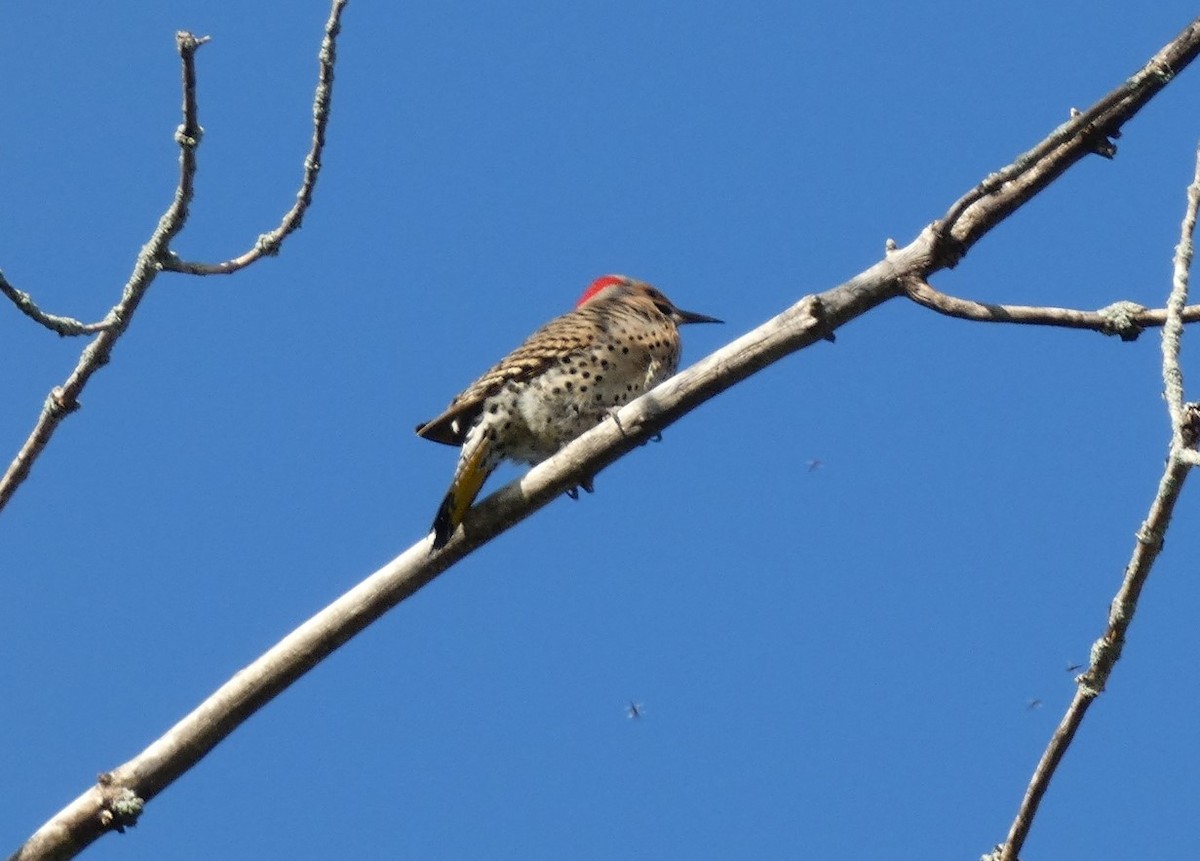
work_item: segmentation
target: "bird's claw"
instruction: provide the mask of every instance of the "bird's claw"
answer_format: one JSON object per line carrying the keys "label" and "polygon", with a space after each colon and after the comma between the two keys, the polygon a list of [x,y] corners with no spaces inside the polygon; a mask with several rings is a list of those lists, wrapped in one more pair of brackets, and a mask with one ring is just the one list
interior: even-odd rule
{"label": "bird's claw", "polygon": [[570,488],[566,492],[569,497],[573,500],[578,500],[579,496],[579,490],[583,489],[586,493],[590,494],[594,493],[594,484],[593,486],[594,477],[588,477],[580,480],[578,486]]}

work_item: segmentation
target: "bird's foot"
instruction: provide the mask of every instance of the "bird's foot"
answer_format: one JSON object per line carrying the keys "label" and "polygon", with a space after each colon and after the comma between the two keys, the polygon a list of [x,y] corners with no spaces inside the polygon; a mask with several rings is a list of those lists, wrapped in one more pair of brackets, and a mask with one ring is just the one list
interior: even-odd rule
{"label": "bird's foot", "polygon": [[583,489],[586,493],[590,494],[594,493],[594,476],[590,476],[580,480],[578,486],[571,488],[566,491],[567,495],[573,500],[578,500],[579,496],[579,490]]}

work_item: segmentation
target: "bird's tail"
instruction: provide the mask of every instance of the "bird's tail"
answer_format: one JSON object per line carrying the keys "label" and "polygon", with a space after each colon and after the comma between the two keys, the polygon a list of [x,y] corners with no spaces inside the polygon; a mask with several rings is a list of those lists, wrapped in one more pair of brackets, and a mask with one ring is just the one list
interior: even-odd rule
{"label": "bird's tail", "polygon": [[436,514],[432,528],[434,535],[432,549],[437,550],[444,546],[461,523],[474,500],[478,495],[485,481],[498,465],[499,458],[495,457],[493,442],[483,428],[477,428],[478,433],[473,434],[465,441],[451,485]]}

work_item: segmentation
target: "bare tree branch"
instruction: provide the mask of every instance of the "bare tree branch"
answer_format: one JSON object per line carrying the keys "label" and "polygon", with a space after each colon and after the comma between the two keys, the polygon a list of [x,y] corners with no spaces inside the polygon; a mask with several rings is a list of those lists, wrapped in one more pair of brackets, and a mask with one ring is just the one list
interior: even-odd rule
{"label": "bare tree branch", "polygon": [[[182,64],[183,120],[174,137],[180,148],[180,174],[173,201],[161,217],[151,237],[139,252],[130,278],[124,286],[121,299],[96,326],[99,334],[82,352],[76,366],[65,382],[51,391],[31,432],[0,480],[0,512],[7,505],[54,434],[64,417],[80,407],[79,397],[92,375],[110,360],[112,350],[129,325],[133,315],[161,270],[186,271],[170,249],[173,242],[185,225],[194,191],[197,152],[204,131],[199,123],[196,98],[195,51],[209,39],[180,31],[175,37]],[[227,271],[243,268],[268,253],[276,254],[284,238],[299,226],[303,213],[310,202],[318,171],[331,100],[336,40],[340,27],[340,16],[349,0],[333,0],[320,53],[320,68],[313,109],[315,130],[312,150],[305,162],[305,179],[296,203],[276,230],[261,238],[255,250],[244,257],[249,258]]]}
{"label": "bare tree branch", "polygon": [[1112,139],[1119,137],[1122,126],[1194,59],[1196,50],[1194,44],[1200,25],[1199,18],[1161,50],[1136,74],[1084,112],[1071,111],[1071,118],[1035,147],[1001,170],[991,175],[953,204],[944,217],[934,225],[939,255],[946,265],[953,266],[974,243],[1026,201],[1029,191],[1043,188],[1082,157],[1095,153],[1111,159],[1117,151]]}
{"label": "bare tree branch", "polygon": [[1167,319],[1163,328],[1162,339],[1164,391],[1172,428],[1172,450],[1178,450],[1193,447],[1195,438],[1185,442],[1186,427],[1183,380],[1179,359],[1182,343],[1183,319],[1189,288],[1189,275],[1194,253],[1193,239],[1200,202],[1200,149],[1198,149],[1195,175],[1188,189],[1185,214],[1181,227],[1181,236],[1174,259],[1172,289],[1167,304]]}
{"label": "bare tree branch", "polygon": [[73,318],[51,314],[41,310],[29,294],[18,290],[9,283],[3,273],[0,271],[0,293],[11,299],[18,309],[35,321],[62,336],[74,336],[86,334],[94,334],[107,328],[109,324],[105,321],[87,324]]}
{"label": "bare tree branch", "polygon": [[[305,623],[238,674],[140,754],[105,775],[36,832],[12,859],[67,858],[121,822],[120,816],[154,797],[262,706],[357,633],[469,553],[650,438],[700,404],[787,355],[821,341],[829,341],[838,327],[904,292],[905,286],[955,262],[969,247],[1078,160],[1097,150],[1171,78],[1164,71],[1180,72],[1200,51],[1200,18],[1151,60],[1148,66],[1083,115],[1078,116],[1001,174],[1008,178],[998,184],[988,180],[953,206],[947,217],[925,229],[911,244],[899,250],[890,244],[885,258],[845,283],[815,296],[810,296],[619,410],[616,421],[602,423],[471,510],[462,527],[441,551],[432,554],[427,536]],[[1139,552],[1150,553],[1151,544],[1139,545]]]}
{"label": "bare tree branch", "polygon": [[1188,200],[1174,261],[1173,287],[1168,300],[1162,338],[1164,390],[1172,427],[1172,438],[1166,465],[1145,521],[1136,533],[1137,541],[1120,587],[1111,604],[1106,631],[1092,646],[1089,668],[1077,678],[1078,689],[1036,767],[999,857],[1000,861],[1016,861],[1029,832],[1043,796],[1090,705],[1102,693],[1124,646],[1126,633],[1136,611],[1139,596],[1161,549],[1173,510],[1191,467],[1196,461],[1194,449],[1200,427],[1200,405],[1183,403],[1183,382],[1179,358],[1190,267],[1193,255],[1192,239],[1200,205],[1200,153],[1198,149],[1195,175],[1188,189]]}
{"label": "bare tree branch", "polygon": [[[1108,335],[1116,335],[1126,341],[1133,341],[1147,328],[1163,326],[1168,318],[1168,309],[1148,309],[1134,302],[1120,301],[1096,311],[1088,311],[1051,307],[1009,305],[978,302],[941,293],[922,279],[906,283],[906,294],[915,302],[947,316],[981,322],[988,322],[1035,325],[1093,330]],[[1180,320],[1185,323],[1200,322],[1200,305],[1193,305],[1180,309]]]}
{"label": "bare tree branch", "polygon": [[304,214],[310,204],[320,168],[331,104],[336,52],[336,39],[340,29],[340,16],[348,0],[335,0],[325,27],[325,35],[318,55],[319,72],[313,107],[313,135],[310,149],[304,161],[304,176],[294,204],[284,215],[278,227],[260,237],[252,248],[236,257],[217,264],[184,261],[173,253],[163,260],[163,268],[171,271],[196,275],[226,275],[239,271],[265,256],[277,255],[285,238],[301,226]]}
{"label": "bare tree branch", "polygon": [[202,131],[198,123],[195,96],[195,53],[206,40],[182,31],[175,36],[182,63],[183,93],[183,121],[174,138],[180,147],[180,177],[172,203],[164,213],[151,237],[138,254],[131,277],[124,288],[120,302],[106,315],[104,330],[83,351],[76,367],[63,385],[55,388],[48,397],[33,430],[0,481],[0,511],[4,507],[29,473],[33,463],[43,450],[64,417],[80,407],[78,397],[92,375],[109,361],[112,348],[128,326],[133,314],[159,271],[159,261],[175,235],[182,229],[193,192],[193,180],[196,167],[195,153]]}

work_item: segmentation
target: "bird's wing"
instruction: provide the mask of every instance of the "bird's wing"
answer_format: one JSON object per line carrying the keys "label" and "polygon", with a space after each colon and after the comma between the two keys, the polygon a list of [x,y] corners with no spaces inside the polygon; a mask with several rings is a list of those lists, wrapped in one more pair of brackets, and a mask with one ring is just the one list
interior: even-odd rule
{"label": "bird's wing", "polygon": [[584,307],[550,321],[456,397],[442,414],[417,426],[416,433],[423,438],[449,445],[461,446],[467,432],[477,419],[486,399],[497,393],[509,382],[526,380],[537,375],[563,358],[593,345],[599,335],[598,327],[580,319],[589,308]]}

